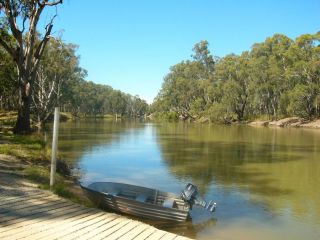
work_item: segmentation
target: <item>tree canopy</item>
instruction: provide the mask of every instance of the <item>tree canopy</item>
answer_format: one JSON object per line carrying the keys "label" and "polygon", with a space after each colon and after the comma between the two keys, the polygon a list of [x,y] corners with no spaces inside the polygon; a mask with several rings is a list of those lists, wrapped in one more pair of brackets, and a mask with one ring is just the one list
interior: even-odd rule
{"label": "tree canopy", "polygon": [[239,55],[231,54],[221,58],[214,57],[208,49],[208,41],[202,41],[196,44],[193,49],[192,60],[186,60],[171,67],[163,82],[162,87],[151,108],[155,115],[170,118],[190,118],[209,117],[211,121],[228,123],[235,120],[240,121],[256,118],[266,117],[270,120],[288,116],[298,116],[309,119],[320,117],[320,32],[313,34],[304,34],[293,40],[282,34],[276,34],[263,42],[254,44],[250,51],[246,51]]}
{"label": "tree canopy", "polygon": [[[97,84],[93,82],[85,80],[87,73],[79,64],[79,57],[76,53],[77,49],[76,45],[63,42],[62,40],[53,38],[48,44],[44,52],[35,77],[32,91],[31,114],[32,120],[41,128],[51,115],[55,106],[60,106],[63,111],[69,112],[78,117],[83,116],[102,116],[106,114],[115,114],[134,118],[144,116],[148,110],[148,106],[147,102],[139,97],[124,93],[107,85]],[[17,110],[19,100],[16,94],[17,84],[18,84],[16,67],[7,52],[0,47],[0,83],[0,108],[6,110]]]}

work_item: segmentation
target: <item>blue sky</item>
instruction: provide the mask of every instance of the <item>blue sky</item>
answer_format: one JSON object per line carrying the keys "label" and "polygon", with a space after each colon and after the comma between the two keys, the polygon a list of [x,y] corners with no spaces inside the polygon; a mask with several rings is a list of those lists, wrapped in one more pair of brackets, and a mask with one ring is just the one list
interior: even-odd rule
{"label": "blue sky", "polygon": [[249,50],[253,43],[264,41],[266,37],[271,36],[275,33],[282,33],[293,38],[305,33],[314,33],[320,30],[320,0],[218,0],[125,0],[97,0],[93,1],[77,0],[65,0],[63,4],[58,7],[58,16],[55,20],[54,27],[55,35],[63,30],[63,38],[66,42],[70,42],[79,45],[78,53],[81,57],[81,66],[89,71],[87,79],[97,83],[106,84],[120,90],[134,95],[138,95],[150,103],[160,90],[163,78],[169,71],[170,66],[190,57],[194,44],[205,39],[209,42],[211,54],[221,57],[230,53],[240,53],[245,50]]}

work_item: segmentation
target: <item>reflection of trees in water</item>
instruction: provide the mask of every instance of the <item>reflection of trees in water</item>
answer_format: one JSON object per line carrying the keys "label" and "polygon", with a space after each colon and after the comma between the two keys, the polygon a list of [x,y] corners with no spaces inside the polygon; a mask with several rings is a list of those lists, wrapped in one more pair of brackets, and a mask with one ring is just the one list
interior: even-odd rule
{"label": "reflection of trees in water", "polygon": [[[66,122],[61,124],[59,130],[59,156],[67,161],[71,164],[77,164],[77,162],[85,152],[91,151],[94,147],[113,143],[120,140],[122,133],[131,129],[140,129],[145,126],[133,121],[116,121],[100,119],[90,119],[88,120],[82,120]],[[50,142],[51,137],[49,137],[49,144]]]}
{"label": "reflection of trees in water", "polygon": [[220,127],[209,128],[172,125],[158,127],[158,141],[162,151],[164,161],[168,166],[169,171],[178,178],[189,179],[199,186],[201,192],[205,194],[213,181],[219,185],[228,186],[235,186],[242,189],[246,189],[254,200],[262,200],[276,213],[285,208],[292,209],[294,215],[307,217],[311,214],[319,223],[320,215],[320,192],[316,183],[320,181],[320,163],[316,160],[320,155],[319,149],[320,137],[313,132],[277,129],[261,129],[242,127]]}

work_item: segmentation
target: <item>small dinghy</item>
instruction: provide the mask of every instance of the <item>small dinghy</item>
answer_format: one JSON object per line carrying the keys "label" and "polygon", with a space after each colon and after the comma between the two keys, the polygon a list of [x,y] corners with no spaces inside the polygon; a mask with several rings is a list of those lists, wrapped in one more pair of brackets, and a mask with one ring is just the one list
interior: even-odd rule
{"label": "small dinghy", "polygon": [[191,184],[188,184],[180,196],[175,194],[161,191],[144,187],[112,182],[94,182],[86,187],[81,185],[83,190],[89,198],[92,201],[97,205],[102,208],[110,209],[117,212],[123,213],[145,218],[168,221],[184,221],[186,220],[193,205],[199,205],[212,212],[215,210],[216,204],[211,201],[208,203],[201,199],[198,195],[197,187]]}

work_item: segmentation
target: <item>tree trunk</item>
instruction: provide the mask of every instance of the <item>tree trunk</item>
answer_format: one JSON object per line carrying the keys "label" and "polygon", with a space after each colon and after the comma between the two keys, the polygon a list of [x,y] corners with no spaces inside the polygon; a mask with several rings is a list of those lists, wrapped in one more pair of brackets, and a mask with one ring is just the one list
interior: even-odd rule
{"label": "tree trunk", "polygon": [[24,134],[29,133],[31,132],[30,121],[30,114],[31,94],[31,86],[29,82],[25,83],[27,84],[21,84],[20,88],[19,89],[19,97],[20,95],[19,103],[19,107],[16,125],[15,126],[14,133],[19,134]]}

